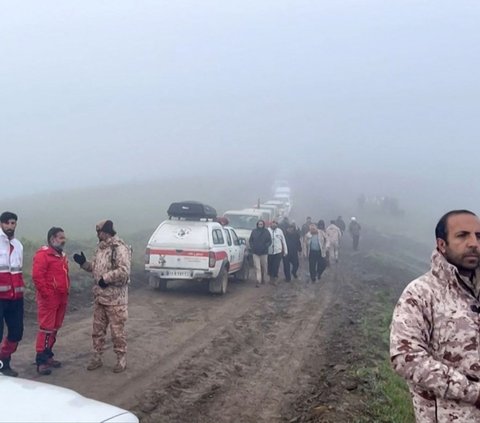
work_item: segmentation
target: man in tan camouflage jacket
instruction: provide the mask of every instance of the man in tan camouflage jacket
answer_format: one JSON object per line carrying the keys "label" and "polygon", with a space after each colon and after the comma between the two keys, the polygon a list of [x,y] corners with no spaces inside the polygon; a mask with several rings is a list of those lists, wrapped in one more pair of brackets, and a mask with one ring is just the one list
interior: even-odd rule
{"label": "man in tan camouflage jacket", "polygon": [[401,296],[394,311],[391,330],[390,349],[391,360],[395,371],[407,380],[413,399],[416,421],[420,423],[435,423],[453,422],[457,423],[480,422],[480,296],[480,219],[468,210],[455,210],[442,217],[436,227],[437,247],[433,253],[431,270],[408,285]]}
{"label": "man in tan camouflage jacket", "polygon": [[110,324],[113,347],[117,357],[117,362],[113,370],[116,374],[122,372],[126,369],[126,360],[127,344],[125,328],[128,314],[128,284],[130,279],[131,257],[131,249],[116,235],[112,221],[108,220],[97,223],[96,229],[99,243],[92,261],[87,261],[83,252],[74,255],[74,259],[85,271],[92,272],[95,283],[93,289],[94,301],[93,329],[92,334],[94,354],[87,367],[88,370],[95,370],[103,365],[102,358],[107,328]]}

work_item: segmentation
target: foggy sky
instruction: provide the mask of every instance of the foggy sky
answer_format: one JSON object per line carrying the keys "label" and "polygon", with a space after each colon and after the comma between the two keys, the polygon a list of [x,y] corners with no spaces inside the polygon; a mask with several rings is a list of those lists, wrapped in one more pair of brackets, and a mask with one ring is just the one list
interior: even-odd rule
{"label": "foggy sky", "polygon": [[1,1],[0,26],[0,140],[2,151],[2,198],[57,189],[162,177],[167,174],[213,173],[234,165],[237,177],[258,167],[277,169],[313,169],[324,179],[329,172],[345,175],[346,181],[369,175],[380,185],[379,175],[389,175],[400,180],[405,177],[407,191],[419,180],[466,194],[478,190],[480,67],[480,4],[476,1],[295,0],[139,1]]}

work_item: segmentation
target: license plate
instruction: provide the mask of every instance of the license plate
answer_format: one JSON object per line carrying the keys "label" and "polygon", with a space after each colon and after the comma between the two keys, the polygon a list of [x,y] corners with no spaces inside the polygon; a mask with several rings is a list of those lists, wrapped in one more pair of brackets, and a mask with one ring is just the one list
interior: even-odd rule
{"label": "license plate", "polygon": [[160,273],[160,276],[167,278],[169,277],[176,278],[190,278],[192,277],[192,273],[193,272],[189,271],[171,270],[167,270]]}

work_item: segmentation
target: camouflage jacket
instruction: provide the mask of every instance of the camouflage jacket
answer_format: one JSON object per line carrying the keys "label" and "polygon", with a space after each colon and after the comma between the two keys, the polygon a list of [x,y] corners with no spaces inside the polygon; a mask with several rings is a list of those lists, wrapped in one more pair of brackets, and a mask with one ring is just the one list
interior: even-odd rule
{"label": "camouflage jacket", "polygon": [[[401,296],[394,310],[390,340],[390,354],[394,370],[407,381],[412,395],[417,423],[472,422],[480,422],[480,410],[475,405],[480,393],[480,352],[479,348],[480,334],[480,302],[475,294],[474,284],[461,278],[456,267],[448,263],[436,249],[432,256],[432,266],[430,271],[408,285]],[[480,283],[478,270],[475,279]]]}
{"label": "camouflage jacket", "polygon": [[119,237],[115,236],[105,241],[101,241],[98,245],[93,260],[85,262],[82,268],[87,271],[92,272],[95,282],[98,282],[103,277],[104,281],[108,284],[107,288],[103,289],[96,283],[93,288],[94,299],[97,303],[105,305],[124,305],[128,303],[128,283],[130,279],[131,257],[131,249]]}

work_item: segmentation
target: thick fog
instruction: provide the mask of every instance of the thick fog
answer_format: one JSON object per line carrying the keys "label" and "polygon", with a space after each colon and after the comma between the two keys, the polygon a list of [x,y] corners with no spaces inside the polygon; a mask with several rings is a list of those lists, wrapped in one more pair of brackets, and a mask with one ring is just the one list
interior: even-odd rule
{"label": "thick fog", "polygon": [[10,208],[9,198],[58,190],[185,177],[216,176],[225,184],[261,174],[253,188],[263,193],[277,175],[299,179],[296,186],[321,197],[321,188],[351,198],[363,192],[367,195],[396,195],[405,202],[440,210],[461,206],[476,208],[480,205],[478,181],[480,70],[480,29],[480,4],[475,1],[323,1],[319,0],[205,1],[32,1],[2,2],[0,18],[0,136],[2,151],[2,208]]}

